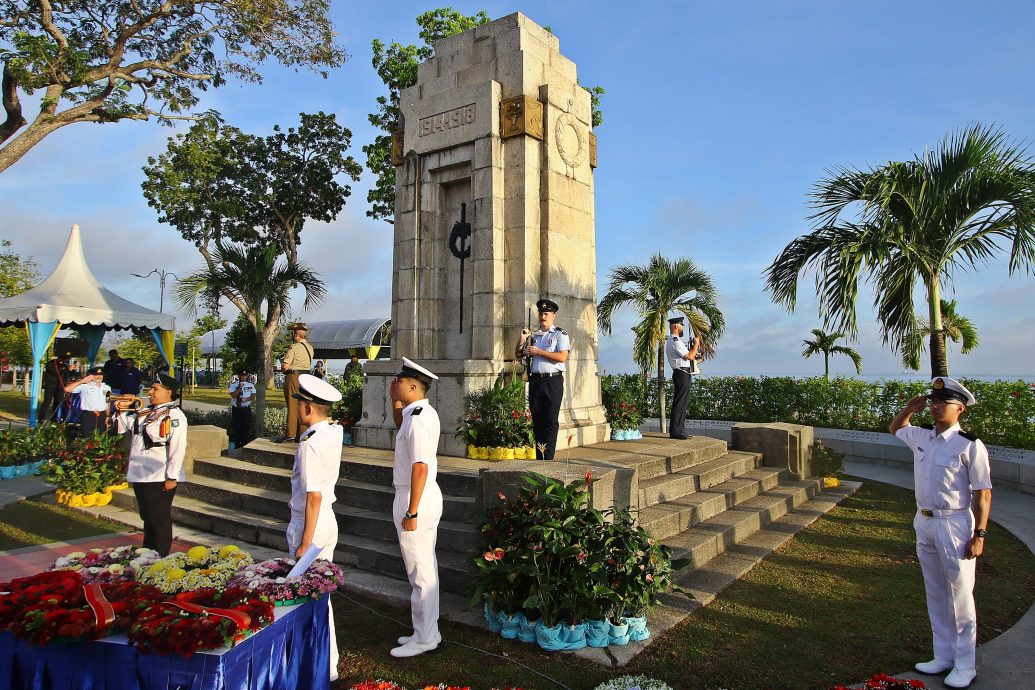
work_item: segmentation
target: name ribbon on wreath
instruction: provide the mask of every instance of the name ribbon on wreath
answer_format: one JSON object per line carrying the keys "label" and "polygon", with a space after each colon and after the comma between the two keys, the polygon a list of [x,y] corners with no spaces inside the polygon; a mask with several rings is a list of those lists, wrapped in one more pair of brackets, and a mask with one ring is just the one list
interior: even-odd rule
{"label": "name ribbon on wreath", "polygon": [[167,602],[189,613],[208,616],[210,615],[227,619],[233,622],[237,625],[239,631],[244,631],[250,628],[251,624],[251,618],[247,613],[240,611],[228,609],[206,607],[196,604],[173,602]]}
{"label": "name ribbon on wreath", "polygon": [[105,637],[111,628],[115,620],[115,613],[114,609],[109,601],[105,596],[99,584],[90,584],[83,586],[85,599],[95,616],[96,626],[98,637]]}

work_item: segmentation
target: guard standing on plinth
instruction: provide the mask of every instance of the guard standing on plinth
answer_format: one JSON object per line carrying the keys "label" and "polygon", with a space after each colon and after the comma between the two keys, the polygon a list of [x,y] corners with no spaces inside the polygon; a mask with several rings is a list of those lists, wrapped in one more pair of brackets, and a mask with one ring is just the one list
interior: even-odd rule
{"label": "guard standing on plinth", "polygon": [[523,328],[515,353],[518,358],[529,357],[529,407],[531,412],[536,446],[537,459],[553,460],[559,426],[559,416],[563,393],[563,377],[566,361],[571,347],[569,337],[566,332],[555,325],[558,304],[544,297],[536,303],[539,314],[540,329],[533,333]]}
{"label": "guard standing on plinth", "polygon": [[283,388],[287,412],[287,421],[285,433],[278,441],[283,442],[298,442],[306,427],[301,423],[298,413],[298,402],[293,396],[299,392],[299,375],[304,374],[309,374],[313,361],[314,351],[312,347],[306,340],[308,330],[306,323],[293,323],[288,326],[288,330],[292,331],[293,343],[289,347],[282,360],[282,370],[284,374],[284,384]]}
{"label": "guard standing on plinth", "polygon": [[691,335],[693,342],[690,347],[680,339],[684,326],[684,316],[669,319],[670,329],[670,336],[666,343],[666,357],[672,369],[674,389],[669,428],[670,438],[684,440],[688,438],[685,432],[685,424],[689,394],[692,380],[691,376],[695,371],[699,339]]}

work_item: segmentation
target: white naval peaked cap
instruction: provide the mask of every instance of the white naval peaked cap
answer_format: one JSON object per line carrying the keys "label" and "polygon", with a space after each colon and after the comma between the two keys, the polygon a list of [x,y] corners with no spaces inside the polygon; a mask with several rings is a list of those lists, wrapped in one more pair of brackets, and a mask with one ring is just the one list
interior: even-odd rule
{"label": "white naval peaked cap", "polygon": [[402,370],[395,376],[414,378],[430,385],[433,380],[438,380],[438,376],[404,356],[402,359]]}
{"label": "white naval peaked cap", "polygon": [[969,406],[973,405],[977,402],[975,396],[964,386],[958,381],[949,377],[935,377],[932,381],[932,397],[944,400],[957,400]]}
{"label": "white naval peaked cap", "polygon": [[301,374],[299,377],[299,385],[300,391],[292,395],[292,397],[301,401],[307,401],[325,405],[329,405],[342,400],[342,394],[335,387],[323,380],[310,374]]}

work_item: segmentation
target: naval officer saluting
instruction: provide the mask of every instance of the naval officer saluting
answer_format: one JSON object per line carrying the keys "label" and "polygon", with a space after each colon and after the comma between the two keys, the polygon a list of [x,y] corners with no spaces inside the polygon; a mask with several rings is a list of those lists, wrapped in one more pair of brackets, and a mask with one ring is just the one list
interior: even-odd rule
{"label": "naval officer saluting", "polygon": [[437,448],[440,432],[440,418],[427,399],[428,386],[439,377],[403,356],[401,370],[390,384],[389,393],[397,429],[393,474],[395,493],[393,512],[403,561],[412,590],[411,601],[412,634],[398,638],[399,646],[391,650],[392,657],[411,657],[435,649],[442,640],[438,627],[439,609],[439,582],[437,560],[435,553],[438,526],[442,515],[443,499],[437,483]]}
{"label": "naval officer saluting", "polygon": [[[973,593],[975,582],[976,559],[983,551],[991,501],[990,465],[987,449],[979,439],[961,430],[958,421],[967,406],[977,402],[972,393],[956,380],[948,377],[938,377],[933,379],[931,395],[912,398],[891,423],[889,431],[907,444],[913,452],[915,493],[918,510],[914,522],[917,538],[917,553],[924,578],[929,618],[932,626],[934,659],[914,665],[918,672],[934,675],[949,672],[943,681],[947,687],[967,688],[976,676],[976,610]],[[924,409],[929,399],[934,426],[910,426],[910,417]]]}
{"label": "naval officer saluting", "polygon": [[[332,507],[335,500],[335,488],[340,472],[343,435],[343,428],[329,419],[331,405],[342,398],[341,393],[327,382],[308,374],[300,374],[298,378],[298,391],[292,394],[297,405],[299,421],[308,429],[303,433],[296,449],[291,479],[290,520],[286,532],[289,553],[299,558],[314,544],[321,549],[317,557],[333,562],[334,550],[338,540],[338,525]],[[339,659],[332,608],[328,600],[330,677],[332,681],[338,678],[337,668]]]}
{"label": "naval officer saluting", "polygon": [[685,422],[689,395],[692,380],[691,376],[695,371],[699,339],[691,335],[694,343],[689,347],[679,339],[683,332],[684,317],[669,318],[670,336],[666,343],[666,357],[672,369],[674,389],[669,428],[670,438],[684,440],[688,438],[685,432]]}
{"label": "naval officer saluting", "polygon": [[[554,459],[559,423],[559,416],[563,393],[563,375],[571,346],[569,337],[566,332],[555,325],[558,304],[544,297],[536,303],[539,314],[540,329],[533,334],[527,329],[523,329],[515,351],[516,358],[531,357],[529,377],[529,407],[531,412],[538,459],[550,460]],[[531,335],[531,344],[526,343]]]}

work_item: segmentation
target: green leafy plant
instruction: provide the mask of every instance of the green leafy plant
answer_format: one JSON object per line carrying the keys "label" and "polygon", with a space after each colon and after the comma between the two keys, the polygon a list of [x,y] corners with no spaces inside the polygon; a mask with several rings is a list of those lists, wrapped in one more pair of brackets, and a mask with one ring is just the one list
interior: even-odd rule
{"label": "green leafy plant", "polygon": [[66,425],[59,423],[45,423],[33,428],[19,429],[10,429],[0,432],[0,466],[10,467],[51,458],[66,447]]}
{"label": "green leafy plant", "polygon": [[606,376],[601,386],[602,402],[605,409],[606,418],[612,429],[620,430],[625,429],[637,429],[643,422],[646,399],[644,387],[645,377],[633,374]]}
{"label": "green leafy plant", "polygon": [[500,376],[491,386],[473,392],[465,396],[465,409],[463,423],[457,428],[455,436],[464,440],[466,444],[490,447],[510,447],[531,446],[534,438],[530,412],[525,401],[524,383],[519,379],[507,380]]}
{"label": "green leafy plant", "polygon": [[112,485],[124,481],[127,468],[127,456],[120,446],[118,437],[96,432],[92,437],[74,440],[64,449],[59,451],[55,458],[48,460],[41,469],[40,475],[46,480],[54,484],[60,489],[76,494],[90,494],[99,492]]}
{"label": "green leafy plant", "polygon": [[843,467],[844,455],[836,450],[825,445],[821,440],[816,440],[812,447],[812,465],[813,473],[817,476],[828,477],[832,477],[843,472]]}

